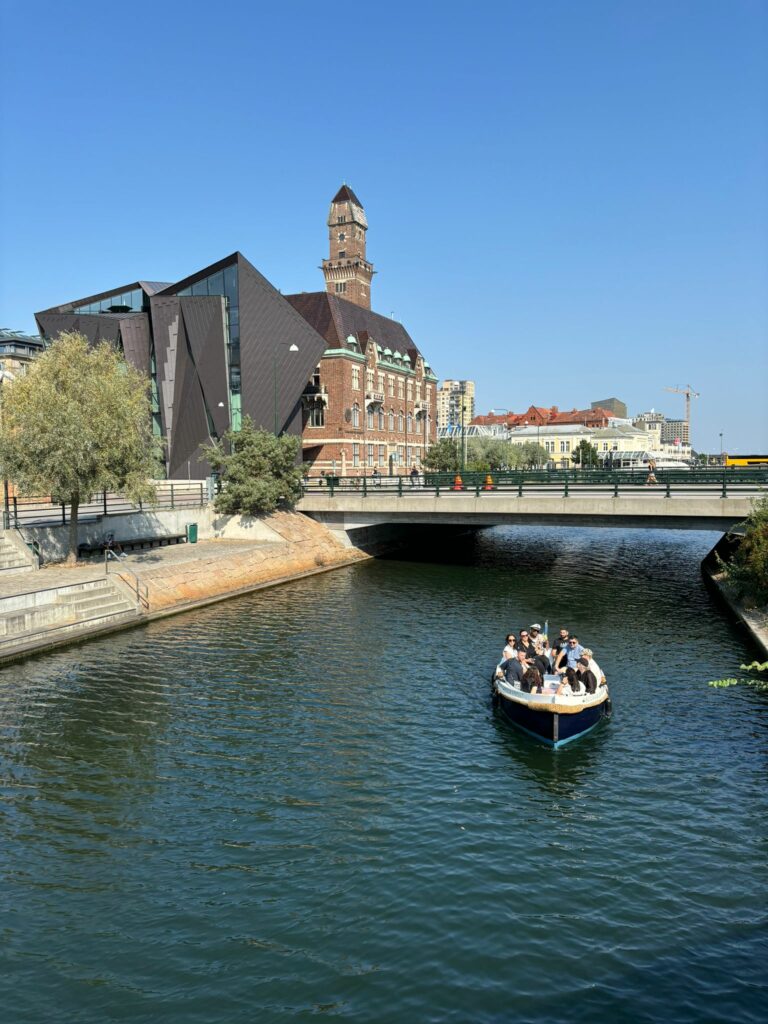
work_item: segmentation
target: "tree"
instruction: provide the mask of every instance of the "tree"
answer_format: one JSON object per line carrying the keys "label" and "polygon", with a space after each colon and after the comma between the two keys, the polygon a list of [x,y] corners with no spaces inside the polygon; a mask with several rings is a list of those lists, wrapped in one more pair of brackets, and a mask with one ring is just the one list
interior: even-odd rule
{"label": "tree", "polygon": [[582,439],[571,455],[571,460],[575,465],[579,465],[583,468],[595,468],[599,466],[599,461],[597,448],[585,439]]}
{"label": "tree", "polygon": [[222,488],[214,502],[216,510],[224,514],[241,514],[254,515],[272,512],[279,507],[290,508],[301,496],[302,468],[296,464],[301,447],[301,439],[293,435],[276,436],[272,433],[255,427],[250,417],[244,416],[240,430],[226,432],[222,439],[203,449],[203,454],[215,472],[220,475]]}
{"label": "tree", "polygon": [[460,459],[456,442],[448,438],[442,438],[428,449],[424,458],[424,466],[428,469],[440,472],[458,472]]}
{"label": "tree", "polygon": [[467,449],[468,467],[475,472],[494,472],[510,467],[512,456],[512,446],[506,441],[499,438],[489,437],[474,437],[469,439]]}
{"label": "tree", "polygon": [[517,468],[525,468],[529,469],[544,465],[549,459],[549,454],[544,447],[534,441],[530,441],[517,446],[516,459],[516,464]]}
{"label": "tree", "polygon": [[157,470],[157,449],[151,426],[150,382],[124,360],[121,354],[106,341],[92,347],[82,334],[64,333],[32,364],[26,375],[2,386],[2,427],[0,431],[0,458],[6,476],[28,494],[49,494],[53,501],[71,504],[67,562],[77,561],[78,506],[100,490],[119,490],[134,501],[153,496],[151,478]]}

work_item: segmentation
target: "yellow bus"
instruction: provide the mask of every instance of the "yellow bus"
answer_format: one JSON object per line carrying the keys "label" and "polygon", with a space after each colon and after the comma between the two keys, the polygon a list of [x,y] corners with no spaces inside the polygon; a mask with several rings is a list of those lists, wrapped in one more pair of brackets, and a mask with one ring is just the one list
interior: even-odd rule
{"label": "yellow bus", "polygon": [[726,467],[757,467],[768,466],[768,455],[726,455],[724,457]]}

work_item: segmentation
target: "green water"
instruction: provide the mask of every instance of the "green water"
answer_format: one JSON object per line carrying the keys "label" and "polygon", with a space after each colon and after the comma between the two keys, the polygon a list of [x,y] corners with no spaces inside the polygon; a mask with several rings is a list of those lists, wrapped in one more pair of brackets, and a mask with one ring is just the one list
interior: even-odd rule
{"label": "green water", "polygon": [[[706,681],[733,674],[754,652],[708,596],[697,567],[715,537],[696,533],[498,529],[416,558],[357,565],[5,668],[0,674],[2,1021],[95,1024],[118,1021],[196,1024],[316,1020],[444,1022],[763,1021],[766,940],[766,768],[768,698],[748,688],[715,690]],[[570,627],[591,644],[612,686],[613,720],[577,743],[554,752],[513,731],[490,706],[487,678],[507,630],[545,619]]]}

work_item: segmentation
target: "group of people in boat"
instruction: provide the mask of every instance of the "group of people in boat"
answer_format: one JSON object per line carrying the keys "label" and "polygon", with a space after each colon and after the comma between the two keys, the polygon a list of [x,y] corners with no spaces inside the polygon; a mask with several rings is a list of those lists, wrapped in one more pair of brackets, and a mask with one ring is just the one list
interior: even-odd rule
{"label": "group of people in boat", "polygon": [[[558,695],[573,696],[596,693],[599,687],[606,685],[606,679],[594,658],[593,651],[580,643],[578,637],[565,628],[559,630],[559,635],[550,646],[548,636],[542,634],[540,624],[535,623],[527,629],[520,629],[517,636],[513,633],[507,634],[501,660],[496,670],[496,678],[505,680],[513,687],[528,693],[552,692]],[[558,676],[558,680],[546,681],[547,676]]]}

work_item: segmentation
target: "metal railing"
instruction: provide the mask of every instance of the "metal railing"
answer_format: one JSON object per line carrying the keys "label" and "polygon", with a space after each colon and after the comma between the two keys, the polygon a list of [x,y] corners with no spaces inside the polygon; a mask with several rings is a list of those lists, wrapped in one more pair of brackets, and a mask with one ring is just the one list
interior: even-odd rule
{"label": "metal railing", "polygon": [[404,496],[427,494],[438,496],[460,493],[480,496],[495,493],[505,493],[521,497],[525,494],[547,494],[566,497],[572,494],[617,496],[642,489],[665,496],[699,493],[724,497],[757,493],[768,488],[768,469],[738,470],[716,468],[712,470],[656,470],[655,481],[649,482],[648,471],[558,470],[522,470],[485,473],[421,473],[417,475],[343,477],[330,475],[304,480],[304,494],[342,494]]}
{"label": "metal railing", "polygon": [[[143,590],[139,576],[131,570],[124,567],[121,563],[126,556],[120,556],[117,552],[110,548],[104,548],[105,566],[105,576],[109,574],[109,559],[111,558],[118,563],[121,567],[116,574],[136,596],[138,604],[146,611],[149,607],[149,589],[145,584]],[[133,582],[125,577],[132,577]]]}
{"label": "metal railing", "polygon": [[[101,492],[80,503],[78,510],[78,520],[82,522],[102,517],[152,510],[201,507],[209,502],[208,481],[159,482],[155,486],[156,496],[152,501],[134,503],[122,495],[110,492]],[[67,503],[53,503],[49,497],[13,495],[9,497],[7,507],[4,511],[4,524],[5,528],[37,525],[66,525],[71,519],[71,506]]]}

